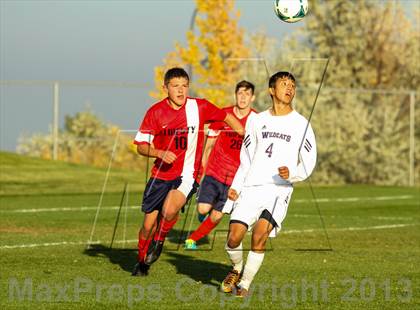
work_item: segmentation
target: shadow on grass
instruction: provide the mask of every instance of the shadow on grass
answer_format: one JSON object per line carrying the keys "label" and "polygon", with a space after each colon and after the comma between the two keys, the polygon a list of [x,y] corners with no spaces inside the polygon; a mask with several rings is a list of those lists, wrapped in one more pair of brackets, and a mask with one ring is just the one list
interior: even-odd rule
{"label": "shadow on grass", "polygon": [[[182,254],[184,241],[187,234],[181,230],[173,230],[169,235],[163,251],[162,256],[152,267],[151,271],[153,274],[153,269],[158,267],[160,259],[166,261],[176,267],[177,273],[185,275],[197,282],[210,285],[219,286],[213,282],[220,283],[226,275],[230,269],[230,266],[201,259],[195,258],[194,252],[190,251],[191,255]],[[84,250],[83,254],[92,257],[107,257],[110,263],[121,266],[119,267],[128,273],[131,273],[137,261],[137,248],[110,248],[109,245],[100,244],[96,244]],[[209,240],[205,238],[198,244],[208,244]]]}
{"label": "shadow on grass", "polygon": [[[167,252],[166,255],[168,258],[164,259],[175,266],[178,274],[182,274],[187,276],[197,282],[218,287],[220,282],[222,281],[228,272],[232,268],[229,266],[224,264],[208,261],[209,260],[198,259],[192,256],[182,254],[179,252]],[[213,283],[217,281],[217,284]]]}
{"label": "shadow on grass", "polygon": [[133,248],[134,249],[111,248],[108,246],[101,244],[93,245],[88,249],[84,250],[83,254],[93,257],[108,257],[109,261],[113,264],[120,265],[121,269],[127,272],[131,273],[135,264],[137,260],[137,250]]}

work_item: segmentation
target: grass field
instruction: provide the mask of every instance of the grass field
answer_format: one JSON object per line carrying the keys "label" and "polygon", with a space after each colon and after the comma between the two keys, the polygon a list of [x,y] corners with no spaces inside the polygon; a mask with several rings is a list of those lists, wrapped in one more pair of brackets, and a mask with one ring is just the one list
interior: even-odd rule
{"label": "grass field", "polygon": [[[224,248],[228,218],[224,219],[216,233],[200,243],[198,251],[186,251],[179,245],[187,231],[197,227],[194,204],[182,216],[165,245],[165,249],[159,261],[152,266],[148,277],[131,277],[130,273],[136,259],[136,247],[137,231],[143,217],[139,209],[144,177],[130,171],[111,171],[92,239],[95,244],[88,250],[85,245],[90,236],[106,173],[103,169],[19,157],[12,154],[0,153],[1,164],[0,215],[0,308],[61,309],[102,309],[144,308],[213,309],[220,307],[229,309],[248,308],[324,309],[420,309],[420,188],[357,186],[331,187],[315,187],[314,191],[327,228],[324,232],[308,183],[296,188],[282,231],[277,238],[272,239],[262,267],[254,280],[252,295],[247,299],[237,299],[219,292],[218,287],[230,267]],[[114,227],[121,202],[122,208],[112,250],[110,246]],[[129,187],[124,198],[122,192],[126,181]],[[249,247],[249,235],[244,245]]]}

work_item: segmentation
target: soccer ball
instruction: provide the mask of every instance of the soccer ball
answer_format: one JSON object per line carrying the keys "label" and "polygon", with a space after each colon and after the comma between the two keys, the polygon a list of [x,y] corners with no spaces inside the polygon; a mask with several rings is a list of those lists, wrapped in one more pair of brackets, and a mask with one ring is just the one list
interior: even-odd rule
{"label": "soccer ball", "polygon": [[298,21],[305,17],[308,11],[308,0],[274,0],[274,9],[276,14],[281,20],[289,23],[293,23]]}

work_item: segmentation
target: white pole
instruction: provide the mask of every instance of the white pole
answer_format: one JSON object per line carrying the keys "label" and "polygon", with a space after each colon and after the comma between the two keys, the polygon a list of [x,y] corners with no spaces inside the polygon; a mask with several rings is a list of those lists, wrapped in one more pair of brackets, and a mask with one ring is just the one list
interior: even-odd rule
{"label": "white pole", "polygon": [[410,95],[410,134],[409,155],[409,164],[410,168],[409,175],[409,186],[413,187],[415,183],[415,129],[415,92],[411,90]]}
{"label": "white pole", "polygon": [[96,227],[97,221],[99,214],[101,206],[102,208],[102,203],[105,192],[109,177],[110,172],[115,155],[117,147],[120,134],[120,131],[118,131],[115,139],[113,148],[105,177],[105,179],[103,185],[102,190],[98,204],[94,220],[91,231],[90,237],[87,243],[87,249],[91,249],[90,248],[93,243],[93,237]]}
{"label": "white pole", "polygon": [[53,144],[53,152],[52,156],[53,160],[57,160],[58,156],[58,136],[59,116],[59,84],[57,81],[53,83],[53,124],[52,128]]}

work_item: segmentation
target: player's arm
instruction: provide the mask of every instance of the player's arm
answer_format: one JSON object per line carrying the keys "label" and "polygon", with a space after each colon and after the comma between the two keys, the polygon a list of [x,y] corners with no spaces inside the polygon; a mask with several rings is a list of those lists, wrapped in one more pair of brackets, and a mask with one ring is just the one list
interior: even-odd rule
{"label": "player's arm", "polygon": [[223,121],[224,122],[231,127],[234,131],[238,133],[239,135],[244,136],[244,129],[240,122],[232,115],[223,110],[217,107],[213,104],[206,100],[203,101],[207,104],[203,105],[203,106],[205,110],[204,114],[207,122]]}
{"label": "player's arm", "polygon": [[157,149],[151,144],[146,143],[142,143],[137,145],[137,150],[138,154],[148,157],[156,158],[160,158],[163,162],[170,164],[174,162],[175,161],[177,157],[174,153],[168,150],[161,150]]}
{"label": "player's arm", "polygon": [[217,136],[212,136],[208,135],[207,137],[205,146],[202,159],[202,165],[204,169],[204,173],[205,172],[209,157],[212,150],[214,146],[217,139]]}
{"label": "player's arm", "polygon": [[251,115],[248,119],[246,124],[246,128],[245,137],[243,141],[240,153],[240,164],[228,193],[229,199],[236,200],[237,197],[242,188],[249,170],[255,153],[256,145],[256,134]]}
{"label": "player's arm", "polygon": [[310,176],[314,169],[316,164],[317,154],[316,142],[314,133],[310,124],[309,125],[301,147],[299,154],[298,163],[296,167],[279,167],[279,175],[283,178],[288,180],[292,183],[298,182],[304,180]]}
{"label": "player's arm", "polygon": [[157,132],[161,129],[159,124],[156,120],[154,113],[149,109],[146,114],[142,122],[134,139],[133,143],[137,145],[137,153],[146,157],[159,158],[164,162],[170,164],[176,159],[176,155],[168,150],[164,150],[156,149],[153,144],[156,132]]}
{"label": "player's arm", "polygon": [[230,126],[233,130],[239,134],[239,135],[244,136],[245,132],[245,131],[242,125],[241,124],[232,114],[228,113],[227,113],[226,117],[224,120],[224,122]]}

